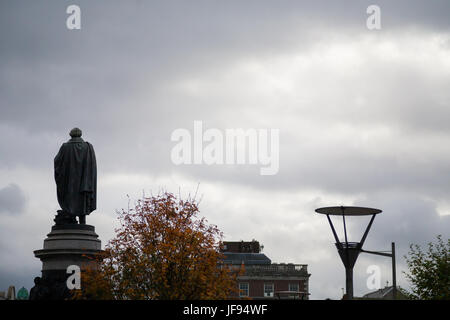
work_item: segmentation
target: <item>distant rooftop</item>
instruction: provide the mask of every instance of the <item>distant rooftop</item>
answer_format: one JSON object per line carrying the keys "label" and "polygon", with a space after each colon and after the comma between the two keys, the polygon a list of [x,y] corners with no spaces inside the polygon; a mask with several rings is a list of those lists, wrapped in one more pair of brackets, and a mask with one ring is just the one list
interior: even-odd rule
{"label": "distant rooftop", "polygon": [[258,241],[254,240],[250,241],[233,241],[223,242],[223,245],[221,249],[222,252],[225,256],[224,262],[228,264],[239,265],[243,264],[248,265],[270,265],[271,261],[265,254],[261,253],[261,247]]}
{"label": "distant rooftop", "polygon": [[308,274],[307,265],[303,264],[283,263],[274,263],[264,254],[260,252],[262,247],[256,239],[251,241],[242,241],[224,242],[221,251],[224,256],[223,262],[229,265],[233,265],[239,268],[243,263],[245,270],[245,277],[255,277],[259,278],[267,276],[270,277],[304,277],[308,278],[311,274]]}
{"label": "distant rooftop", "polygon": [[261,251],[261,247],[258,241],[254,240],[250,241],[231,241],[223,242],[222,252],[243,253],[260,253]]}
{"label": "distant rooftop", "polygon": [[368,293],[363,296],[363,298],[375,298],[380,299],[384,297],[393,290],[393,288],[392,286],[388,286],[390,287],[381,288],[373,292]]}
{"label": "distant rooftop", "polygon": [[[386,287],[378,289],[378,290],[368,293],[362,296],[363,299],[386,299],[388,300],[393,298],[393,286],[386,286]],[[402,289],[399,287],[397,287],[397,299],[400,300],[407,299],[406,295],[404,294]]]}
{"label": "distant rooftop", "polygon": [[234,265],[239,264],[239,265],[243,264],[248,265],[270,265],[271,261],[265,254],[261,253],[240,253],[228,252],[224,252],[225,257],[224,262],[228,264],[232,264]]}

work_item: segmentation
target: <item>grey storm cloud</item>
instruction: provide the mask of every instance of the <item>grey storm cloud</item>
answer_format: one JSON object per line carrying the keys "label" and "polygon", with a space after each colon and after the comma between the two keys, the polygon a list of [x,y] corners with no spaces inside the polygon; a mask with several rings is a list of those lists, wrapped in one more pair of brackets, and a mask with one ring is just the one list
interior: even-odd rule
{"label": "grey storm cloud", "polygon": [[15,184],[11,184],[7,186],[0,189],[0,213],[5,213],[9,214],[16,215],[23,213],[26,205],[27,200],[25,194],[19,186]]}
{"label": "grey storm cloud", "polygon": [[391,192],[386,191],[373,194],[359,203],[376,205],[384,210],[376,219],[371,236],[371,242],[375,246],[379,247],[389,239],[398,243],[398,244],[405,252],[411,243],[423,244],[435,240],[437,235],[447,236],[450,229],[450,215],[441,216],[436,209],[436,204],[418,193],[408,192]]}
{"label": "grey storm cloud", "polygon": [[[313,33],[317,19],[325,29],[339,29],[346,25],[358,26],[365,32],[365,9],[369,2],[363,1],[351,6],[343,5],[335,1],[319,1],[315,2],[285,1],[275,3],[271,1],[229,1],[215,4],[208,1],[185,2],[181,1],[124,2],[80,2],[83,15],[83,29],[78,32],[69,33],[62,25],[66,3],[51,1],[26,3],[6,1],[2,3],[0,36],[2,40],[1,65],[2,120],[30,130],[37,121],[43,125],[34,132],[62,130],[81,118],[85,126],[94,130],[98,127],[98,119],[102,119],[102,129],[111,131],[119,124],[133,132],[130,123],[139,122],[138,116],[151,110],[151,117],[145,117],[149,126],[160,129],[162,119],[165,124],[173,120],[157,106],[158,98],[171,101],[166,95],[159,94],[161,85],[171,81],[181,72],[187,73],[218,68],[218,72],[237,56],[268,55],[299,46],[306,47],[320,36]],[[379,4],[391,19],[401,26],[407,21],[420,26],[448,27],[448,19],[444,20],[446,1],[437,1],[433,7],[420,2],[400,1],[394,4],[382,0]],[[208,111],[190,106],[183,110],[166,102],[164,108],[169,114],[172,110],[181,116],[200,114],[208,118]],[[130,106],[129,96],[144,89],[153,98],[150,106]],[[412,11],[418,17],[407,18]]]}
{"label": "grey storm cloud", "polygon": [[[317,194],[314,200],[308,200],[307,210],[313,214],[315,206],[347,204],[329,202],[339,197],[354,199],[354,204],[381,208],[384,212],[377,218],[367,241],[368,249],[384,249],[390,241],[396,241],[402,254],[406,253],[409,244],[430,242],[438,234],[449,234],[448,204],[450,161],[450,130],[447,121],[450,117],[450,2],[446,0],[427,1],[297,1],[240,1],[76,1],[81,9],[81,30],[68,31],[66,27],[66,8],[73,1],[0,1],[0,179],[17,183],[0,187],[0,209],[3,221],[11,225],[9,234],[19,234],[29,207],[37,226],[42,216],[42,237],[57,206],[53,178],[53,159],[72,127],[81,127],[84,138],[95,146],[99,172],[99,208],[117,205],[117,197],[148,187],[142,181],[183,178],[194,186],[200,183],[215,187],[208,190],[204,200],[212,218],[235,237],[242,237],[238,231],[252,238],[256,232],[273,256],[280,247],[279,260],[301,247],[302,257],[313,259],[326,231],[328,243],[333,250],[325,220],[316,231],[309,228],[318,221],[308,213],[296,215],[298,194]],[[193,129],[193,120],[202,120],[205,128],[280,128],[280,169],[277,175],[263,177],[256,166],[175,166],[170,160],[172,131],[179,128]],[[326,297],[332,293],[319,291],[321,287],[331,288],[336,282],[331,275],[317,274],[327,269],[315,260],[313,267],[315,297]],[[32,251],[40,237],[28,237],[9,259],[31,266]],[[371,32],[366,28],[367,6],[380,5],[382,30]],[[6,286],[14,267],[0,264],[0,285]],[[313,240],[306,244],[296,236],[283,237],[295,227]],[[43,195],[26,197],[25,191],[39,186]],[[350,224],[351,231],[360,232],[359,224]],[[334,251],[329,251],[329,259],[340,259]],[[18,258],[21,249],[27,258]],[[285,246],[287,239],[296,246]],[[215,209],[214,203],[226,203]]]}

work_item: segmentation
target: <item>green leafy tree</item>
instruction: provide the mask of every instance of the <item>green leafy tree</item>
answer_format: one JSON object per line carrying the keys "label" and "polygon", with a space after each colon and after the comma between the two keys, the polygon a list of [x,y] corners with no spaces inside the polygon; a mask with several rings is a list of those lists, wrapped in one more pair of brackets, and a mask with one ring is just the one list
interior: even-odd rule
{"label": "green leafy tree", "polygon": [[410,293],[410,298],[424,300],[450,300],[450,239],[447,239],[447,243],[444,242],[441,235],[438,235],[436,243],[428,243],[428,252],[424,252],[419,245],[410,244],[410,248],[409,257],[405,256],[409,271],[406,276],[412,285],[412,293]]}

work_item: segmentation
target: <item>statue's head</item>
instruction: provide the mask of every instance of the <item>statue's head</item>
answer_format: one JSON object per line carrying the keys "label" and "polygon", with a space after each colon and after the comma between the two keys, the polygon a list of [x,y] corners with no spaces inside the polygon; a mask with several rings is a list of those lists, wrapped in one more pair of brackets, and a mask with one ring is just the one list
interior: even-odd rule
{"label": "statue's head", "polygon": [[70,136],[73,138],[80,137],[82,136],[82,131],[78,128],[73,128],[70,132]]}

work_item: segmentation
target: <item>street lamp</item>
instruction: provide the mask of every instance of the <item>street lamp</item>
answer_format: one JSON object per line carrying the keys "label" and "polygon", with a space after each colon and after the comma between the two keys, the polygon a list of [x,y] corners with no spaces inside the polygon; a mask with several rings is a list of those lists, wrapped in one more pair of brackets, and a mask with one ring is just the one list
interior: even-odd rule
{"label": "street lamp", "polygon": [[397,295],[396,276],[396,271],[395,252],[395,244],[393,241],[391,244],[391,253],[387,253],[382,251],[369,251],[361,249],[361,253],[362,252],[383,256],[390,257],[392,258],[392,271],[393,291],[393,299],[395,300],[397,299]]}
{"label": "street lamp", "polygon": [[[336,206],[334,207],[327,207],[319,208],[315,210],[318,213],[326,215],[336,241],[336,245],[338,252],[345,267],[346,273],[346,294],[348,299],[353,299],[353,269],[360,252],[363,252],[362,247],[376,215],[382,212],[381,210],[372,208],[341,206]],[[348,242],[345,217],[348,216],[365,216],[367,215],[372,215],[371,219],[364,233],[360,242]],[[344,229],[345,242],[341,242],[338,237],[336,231],[330,218],[330,215],[342,216]],[[364,251],[370,253],[375,253],[373,252]]]}

